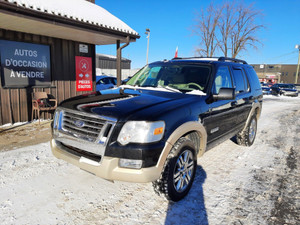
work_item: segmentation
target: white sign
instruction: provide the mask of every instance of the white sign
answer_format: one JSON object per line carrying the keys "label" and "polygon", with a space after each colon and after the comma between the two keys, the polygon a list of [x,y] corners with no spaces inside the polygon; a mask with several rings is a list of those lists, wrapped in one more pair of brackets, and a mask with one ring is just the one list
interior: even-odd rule
{"label": "white sign", "polygon": [[82,53],[88,53],[88,45],[83,44],[79,44],[79,52]]}
{"label": "white sign", "polygon": [[1,62],[0,66],[1,70],[0,71],[2,78],[2,83],[4,87],[18,87],[41,86],[51,86],[51,75],[50,52],[50,47],[47,45],[36,44],[4,40],[0,40],[0,56]]}

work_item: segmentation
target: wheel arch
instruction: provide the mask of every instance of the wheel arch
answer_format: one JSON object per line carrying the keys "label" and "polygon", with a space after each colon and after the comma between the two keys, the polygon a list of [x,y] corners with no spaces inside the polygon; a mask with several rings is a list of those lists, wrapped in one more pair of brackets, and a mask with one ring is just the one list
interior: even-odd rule
{"label": "wheel arch", "polygon": [[258,120],[261,114],[262,106],[260,102],[255,102],[254,104],[253,102],[252,109],[251,108],[250,112],[247,119],[244,127],[242,131],[244,131],[247,127],[247,126],[250,122],[251,119],[253,115],[255,115],[258,122]]}
{"label": "wheel arch", "polygon": [[187,138],[193,142],[197,151],[197,156],[200,157],[204,153],[206,149],[207,139],[207,134],[205,129],[203,125],[200,123],[196,121],[191,121],[185,123],[181,125],[171,134],[167,140],[164,148],[160,156],[157,166],[161,167],[162,168],[172,148],[176,142],[178,140],[182,137],[186,137]]}

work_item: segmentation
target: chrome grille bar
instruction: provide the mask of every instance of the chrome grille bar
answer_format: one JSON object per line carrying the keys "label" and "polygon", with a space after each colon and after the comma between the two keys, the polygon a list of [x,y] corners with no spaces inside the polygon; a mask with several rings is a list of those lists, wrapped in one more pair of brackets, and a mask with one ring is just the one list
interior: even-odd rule
{"label": "chrome grille bar", "polygon": [[[84,129],[87,130],[99,132],[103,126],[103,124],[99,124],[98,126],[92,125],[89,123],[85,122],[83,126]],[[67,125],[76,128],[74,129],[79,128],[81,127],[76,126],[75,121],[78,121],[78,120],[73,121],[75,120],[73,120],[65,118],[64,121]]]}
{"label": "chrome grille bar", "polygon": [[106,120],[89,116],[87,115],[79,114],[68,111],[64,111],[64,114],[62,124],[62,130],[68,133],[70,133],[82,139],[87,140],[91,142],[95,142],[97,139],[102,129],[106,122]]}
{"label": "chrome grille bar", "polygon": [[106,121],[99,118],[100,119],[98,119],[94,117],[91,118],[93,118],[92,122],[90,119],[91,117],[89,117],[73,113],[72,113],[68,111],[67,112],[64,116],[67,118],[72,118],[78,120],[82,120],[88,122],[99,124],[102,124],[106,122]]}
{"label": "chrome grille bar", "polygon": [[[75,154],[79,154],[78,151],[83,156],[89,158],[93,153],[97,159],[93,158],[92,160],[96,160],[98,164],[100,159],[101,161],[103,155],[104,155],[107,143],[117,121],[115,118],[103,116],[85,112],[58,107],[56,110],[56,113],[53,128],[53,136],[56,141],[62,145],[70,152]],[[74,151],[78,152],[74,153]]]}
{"label": "chrome grille bar", "polygon": [[77,127],[73,125],[69,124],[66,123],[64,126],[64,128],[68,128],[68,130],[77,130],[75,131],[85,133],[87,134],[94,135],[98,136],[99,135],[99,131],[95,131],[84,128]]}

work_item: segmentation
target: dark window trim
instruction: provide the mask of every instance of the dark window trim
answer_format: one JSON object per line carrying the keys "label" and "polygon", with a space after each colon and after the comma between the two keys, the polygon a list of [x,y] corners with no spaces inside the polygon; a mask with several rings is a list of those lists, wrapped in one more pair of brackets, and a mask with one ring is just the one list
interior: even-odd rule
{"label": "dark window trim", "polygon": [[[244,69],[245,68],[234,66],[233,68],[232,66],[233,72],[234,74],[234,70],[239,70],[241,71],[244,83],[244,87],[246,87],[245,91],[239,92],[235,91],[236,95],[248,93],[250,92],[250,86],[248,78]],[[236,86],[235,87],[236,89]]]}

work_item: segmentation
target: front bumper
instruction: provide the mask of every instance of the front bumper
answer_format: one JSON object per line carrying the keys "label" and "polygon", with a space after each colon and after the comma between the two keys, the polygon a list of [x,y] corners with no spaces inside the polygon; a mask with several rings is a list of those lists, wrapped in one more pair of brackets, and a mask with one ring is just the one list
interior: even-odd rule
{"label": "front bumper", "polygon": [[282,92],[282,93],[284,96],[288,96],[297,97],[298,96],[298,92],[284,91],[286,92]]}
{"label": "front bumper", "polygon": [[273,93],[270,91],[265,91],[267,90],[264,91],[263,89],[262,93],[265,95],[271,95]]}
{"label": "front bumper", "polygon": [[[106,156],[102,156],[101,162],[97,162],[86,158],[82,156],[78,156],[69,152],[67,147],[52,139],[50,143],[51,143],[52,152],[56,158],[62,159],[76,166],[97,176],[109,180],[116,180],[123,181],[144,183],[145,182],[151,182],[159,179],[161,172],[163,168],[163,164],[159,163],[155,166],[146,168],[136,169],[131,169],[123,168],[119,167],[119,158],[108,157]],[[169,144],[167,142],[165,148],[170,148]]]}

